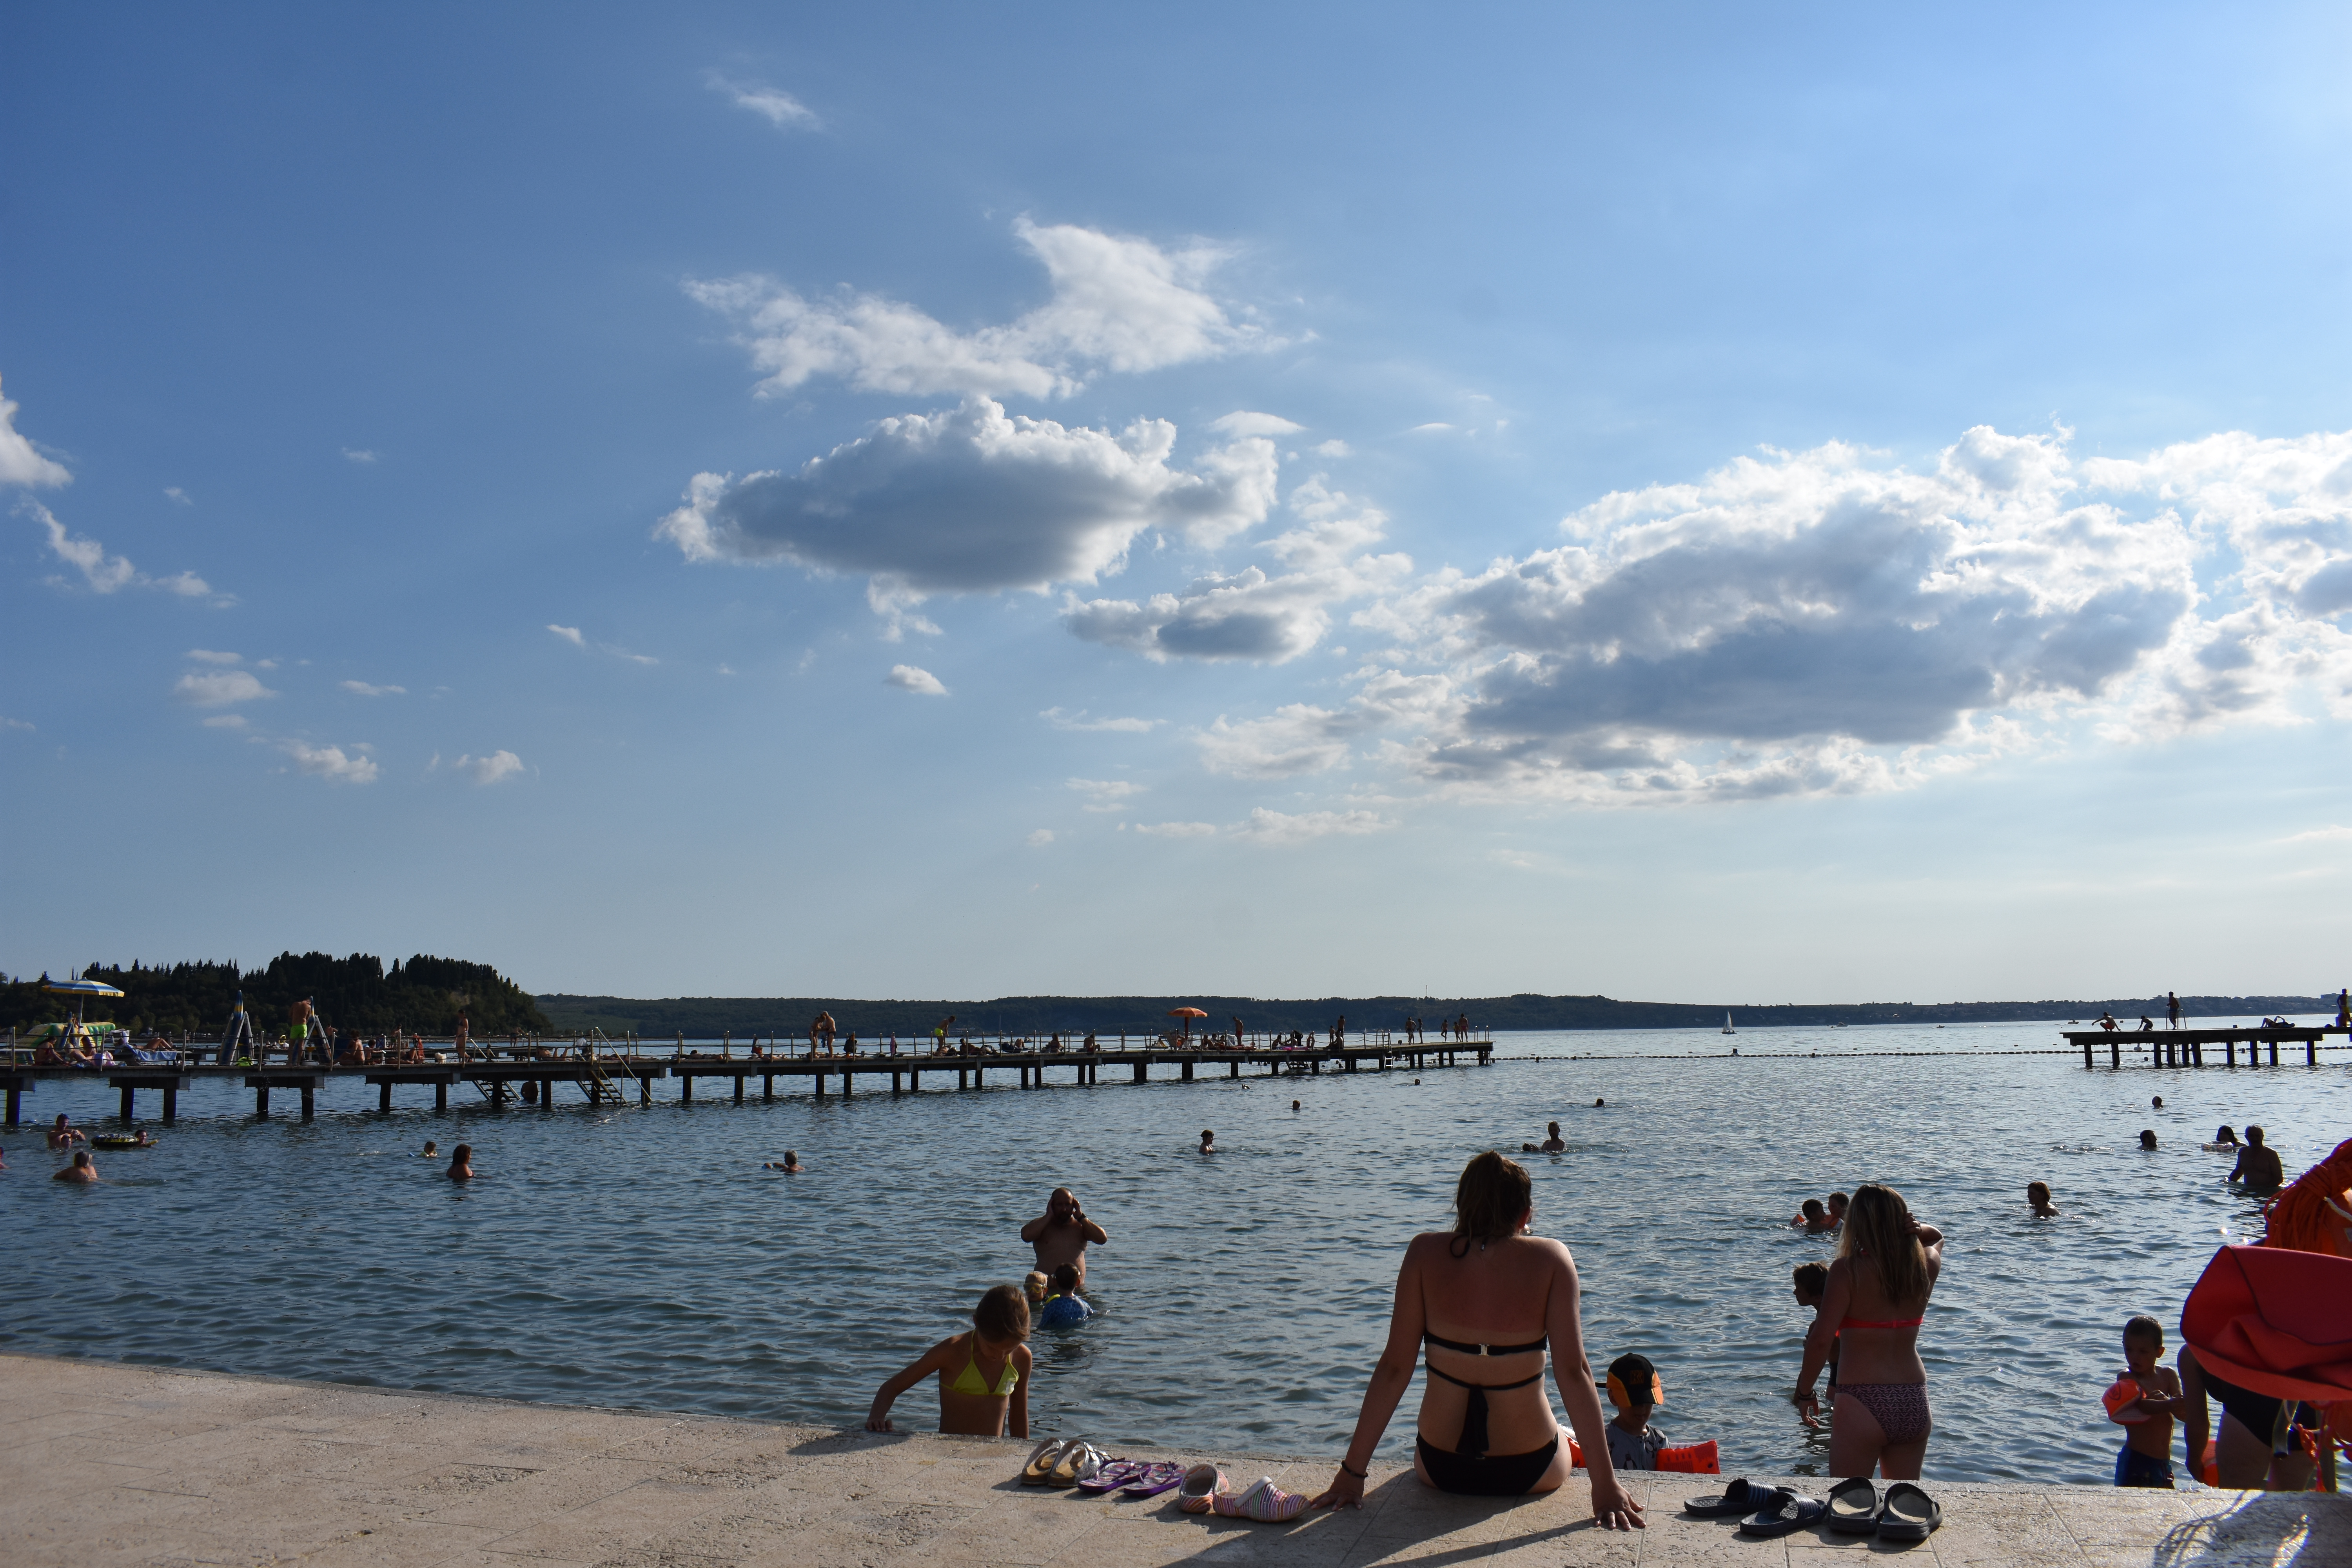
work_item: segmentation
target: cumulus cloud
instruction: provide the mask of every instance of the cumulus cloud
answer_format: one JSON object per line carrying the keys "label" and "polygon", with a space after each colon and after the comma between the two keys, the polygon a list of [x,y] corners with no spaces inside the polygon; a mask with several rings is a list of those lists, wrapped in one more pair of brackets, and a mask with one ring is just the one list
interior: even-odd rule
{"label": "cumulus cloud", "polygon": [[191,660],[210,665],[233,666],[242,662],[242,655],[233,652],[198,648],[187,650],[185,657]]}
{"label": "cumulus cloud", "polygon": [[1317,445],[1313,449],[1318,455],[1334,458],[1344,458],[1352,455],[1351,449],[1344,440],[1333,438]]}
{"label": "cumulus cloud", "polygon": [[1177,838],[1205,837],[1216,836],[1220,829],[1213,824],[1190,821],[1172,821],[1155,824],[1133,824],[1134,831],[1146,836]]}
{"label": "cumulus cloud", "polygon": [[109,554],[99,541],[72,534],[45,506],[27,500],[18,509],[35,519],[45,530],[51,552],[80,572],[87,586],[96,594],[110,595],[128,586],[155,589],[184,597],[211,596],[213,590],[203,579],[187,571],[160,580],[140,573],[125,557]]}
{"label": "cumulus cloud", "polygon": [[376,685],[354,679],[346,679],[341,683],[341,689],[354,694],[371,698],[387,695],[405,695],[405,688],[395,685]]}
{"label": "cumulus cloud", "polygon": [[182,487],[165,487],[163,492],[167,498],[181,505],[193,505],[193,500]]}
{"label": "cumulus cloud", "polygon": [[347,755],[341,746],[313,747],[299,740],[289,740],[280,743],[280,748],[303,774],[323,778],[331,784],[366,784],[376,781],[380,771],[377,763],[362,753]]}
{"label": "cumulus cloud", "polygon": [[1279,416],[1258,412],[1234,411],[1212,421],[1211,427],[1233,437],[1277,437],[1300,432],[1307,427]]}
{"label": "cumulus cloud", "polygon": [[348,461],[363,466],[375,465],[379,460],[379,454],[373,450],[341,447],[341,454]]}
{"label": "cumulus cloud", "polygon": [[248,721],[243,715],[232,712],[207,717],[200,721],[205,727],[226,729],[243,729],[248,727]]}
{"label": "cumulus cloud", "polygon": [[1074,714],[1066,713],[1059,706],[1041,711],[1040,716],[1057,730],[1084,732],[1116,732],[1146,733],[1164,723],[1164,720],[1130,717],[1089,718],[1083,710]]}
{"label": "cumulus cloud", "polygon": [[877,295],[847,291],[813,301],[775,279],[756,275],[688,283],[689,296],[729,319],[763,378],[758,389],[765,395],[790,392],[818,376],[840,379],[860,391],[917,395],[954,393],[973,396],[1054,396],[1075,393],[1095,371],[1141,372],[1212,357],[1265,342],[1255,326],[1236,323],[1200,286],[1226,253],[1203,244],[1171,253],[1146,240],[1068,226],[1038,226],[1023,217],[1013,233],[1045,268],[1052,284],[1051,300],[1008,325],[960,332],[913,306]]}
{"label": "cumulus cloud", "polygon": [[1301,524],[1265,545],[1289,571],[1274,577],[1254,565],[1234,574],[1205,574],[1180,593],[1160,593],[1143,600],[1066,598],[1064,619],[1068,630],[1081,638],[1134,651],[1158,663],[1178,658],[1284,663],[1312,649],[1330,628],[1332,605],[1401,583],[1412,570],[1409,556],[1357,554],[1383,536],[1386,516],[1327,488],[1320,474],[1295,489],[1288,505]]}
{"label": "cumulus cloud", "polygon": [[15,429],[15,420],[19,405],[15,402],[0,396],[0,484],[31,487],[54,487],[70,483],[71,474],[62,466],[42,455],[28,439]]}
{"label": "cumulus cloud", "polygon": [[515,752],[501,750],[480,757],[461,754],[452,766],[470,776],[477,785],[484,786],[495,784],[523,772],[525,765]]}
{"label": "cumulus cloud", "polygon": [[904,664],[893,665],[885,678],[885,684],[917,694],[930,696],[947,696],[948,690],[936,676],[920,668]]}
{"label": "cumulus cloud", "polygon": [[174,698],[186,704],[198,707],[222,707],[278,695],[248,670],[215,669],[185,672],[173,687]]}
{"label": "cumulus cloud", "polygon": [[1026,841],[1031,847],[1041,847],[1052,844],[1055,840],[1055,836],[1052,829],[1039,828],[1028,834]]}
{"label": "cumulus cloud", "polygon": [[1127,781],[1107,781],[1073,777],[1066,781],[1066,787],[1086,796],[1084,809],[1093,812],[1110,812],[1118,810],[1131,797],[1147,792],[1147,786]]}
{"label": "cumulus cloud", "polygon": [[1204,766],[1213,773],[1244,778],[1274,779],[1327,771],[1345,764],[1350,758],[1350,739],[1368,728],[1361,715],[1301,703],[1284,706],[1265,718],[1233,723],[1221,715],[1211,727],[1195,737]]}
{"label": "cumulus cloud", "polygon": [[584,647],[586,645],[581,629],[577,627],[549,624],[545,629],[577,647]]}
{"label": "cumulus cloud", "polygon": [[2352,841],[2352,826],[2331,825],[2289,836],[2277,841],[2284,844],[2312,842],[2338,842]]}
{"label": "cumulus cloud", "polygon": [[655,530],[693,561],[782,562],[816,570],[868,574],[879,611],[908,607],[931,593],[1045,587],[1059,582],[1089,582],[1121,566],[1133,538],[1149,527],[1212,545],[1263,520],[1274,500],[1277,460],[1270,441],[1251,437],[1209,450],[1186,469],[1171,464],[1177,429],[1163,420],[1139,420],[1119,434],[1008,415],[991,399],[972,398],[953,411],[897,416],[793,472],[761,472],[738,479],[705,473],[694,477],[686,501]]}
{"label": "cumulus cloud", "polygon": [[1361,836],[1391,830],[1399,825],[1369,809],[1343,811],[1320,810],[1298,814],[1285,814],[1261,807],[1254,809],[1248,820],[1229,830],[1234,837],[1272,846],[1287,846],[1333,835]]}
{"label": "cumulus cloud", "polygon": [[706,73],[706,84],[709,89],[728,97],[735,106],[760,116],[780,130],[816,130],[822,125],[818,116],[791,94],[762,84],[739,82],[714,69]]}

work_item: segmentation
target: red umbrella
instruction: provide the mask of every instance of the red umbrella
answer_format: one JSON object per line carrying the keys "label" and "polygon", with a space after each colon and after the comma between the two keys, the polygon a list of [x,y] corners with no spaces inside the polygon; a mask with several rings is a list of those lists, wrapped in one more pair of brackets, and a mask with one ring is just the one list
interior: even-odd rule
{"label": "red umbrella", "polygon": [[2264,1395],[2325,1405],[2352,1399],[2352,1259],[2304,1251],[2250,1246],[2224,1246],[2216,1253],[2186,1300],[2180,1321],[2181,1337],[2195,1350],[2200,1363],[2224,1380]]}
{"label": "red umbrella", "polygon": [[1189,1006],[1185,1006],[1171,1010],[1168,1016],[1180,1017],[1185,1020],[1183,1027],[1185,1039],[1189,1040],[1189,1029],[1190,1020],[1196,1017],[1204,1018],[1209,1016],[1205,1010]]}

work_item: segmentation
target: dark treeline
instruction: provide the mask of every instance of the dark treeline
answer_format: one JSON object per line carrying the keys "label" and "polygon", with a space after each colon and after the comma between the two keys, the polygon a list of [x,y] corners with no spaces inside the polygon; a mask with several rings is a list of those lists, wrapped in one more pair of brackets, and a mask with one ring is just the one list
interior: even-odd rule
{"label": "dark treeline", "polygon": [[[2144,1012],[2163,1021],[2165,998],[1977,1003],[1748,1005],[1739,1003],[1695,1005],[1618,1001],[1603,996],[1550,996],[1525,994],[1504,997],[1423,999],[1392,996],[1285,1000],[1209,996],[1110,997],[1014,996],[981,1001],[865,1000],[842,998],[673,998],[652,1000],[546,994],[535,999],[560,1032],[600,1028],[609,1035],[716,1038],[727,1034],[804,1038],[810,1020],[822,1010],[867,1040],[895,1031],[901,1040],[927,1038],[932,1026],[954,1014],[958,1028],[1028,1035],[1073,1032],[1148,1037],[1174,1026],[1169,1010],[1192,1005],[1210,1014],[1194,1029],[1223,1030],[1237,1015],[1250,1030],[1322,1032],[1343,1014],[1352,1028],[1398,1028],[1409,1016],[1434,1023],[1467,1013],[1474,1026],[1494,1029],[1719,1029],[1727,1010],[1741,1029],[1875,1024],[1933,1024],[2090,1020],[2109,1010],[2132,1026]],[[2334,1011],[2333,996],[2182,996],[2184,1014],[2201,1017]]]}
{"label": "dark treeline", "polygon": [[[122,999],[91,999],[83,1011],[89,1021],[113,1021],[136,1029],[217,1035],[239,989],[257,1028],[273,1034],[284,1028],[292,1002],[309,997],[324,1021],[340,1028],[373,1032],[398,1028],[427,1034],[448,1034],[462,1010],[478,1036],[550,1031],[551,1026],[531,996],[488,965],[419,954],[385,968],[383,959],[362,953],[342,958],[315,952],[280,955],[263,969],[246,971],[234,963],[185,963],[164,966],[91,964],[82,975],[122,989]],[[73,1016],[74,999],[44,992],[37,978],[0,982],[0,1016],[21,1031]]]}

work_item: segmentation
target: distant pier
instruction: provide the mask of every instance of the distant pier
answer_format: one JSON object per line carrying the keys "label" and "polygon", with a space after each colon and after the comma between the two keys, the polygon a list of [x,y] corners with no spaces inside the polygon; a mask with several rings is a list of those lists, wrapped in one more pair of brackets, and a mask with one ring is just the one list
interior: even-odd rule
{"label": "distant pier", "polygon": [[2124,1044],[2150,1047],[2151,1066],[2161,1068],[2204,1068],[2207,1047],[2221,1047],[2217,1066],[2238,1067],[2238,1047],[2245,1047],[2245,1066],[2258,1066],[2260,1053],[2266,1047],[2269,1066],[2279,1066],[2281,1043],[2303,1046],[2306,1066],[2317,1066],[2320,1043],[2328,1035],[2352,1035],[2345,1026],[2270,1026],[2065,1031],[2063,1037],[2082,1050],[2084,1068],[2095,1067],[2095,1053],[2104,1044],[2111,1069],[2121,1069]]}

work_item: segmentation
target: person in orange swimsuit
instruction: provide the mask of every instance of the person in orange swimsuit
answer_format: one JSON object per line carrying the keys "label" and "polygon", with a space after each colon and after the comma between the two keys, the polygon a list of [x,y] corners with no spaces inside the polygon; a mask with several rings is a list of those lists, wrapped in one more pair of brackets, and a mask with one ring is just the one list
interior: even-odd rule
{"label": "person in orange swimsuit", "polygon": [[1899,1192],[1875,1183],[1857,1187],[1847,1213],[1839,1258],[1832,1263],[1820,1310],[1806,1338],[1804,1358],[1791,1399],[1803,1413],[1819,1410],[1813,1384],[1834,1342],[1839,1346],[1840,1364],[1832,1415],[1830,1474],[1917,1480],[1932,1425],[1916,1337],[1941,1267],[1944,1237],[1939,1229],[1916,1223]]}

